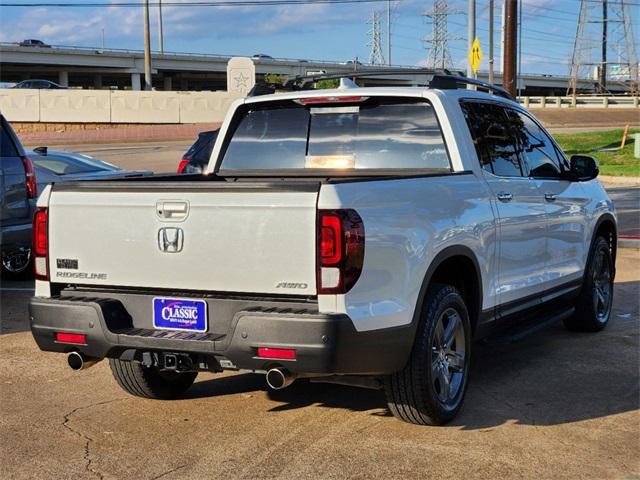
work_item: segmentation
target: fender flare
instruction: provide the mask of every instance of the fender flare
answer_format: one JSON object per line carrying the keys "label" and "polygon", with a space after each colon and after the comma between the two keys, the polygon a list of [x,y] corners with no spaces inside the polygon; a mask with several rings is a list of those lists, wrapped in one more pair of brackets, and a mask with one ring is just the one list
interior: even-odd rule
{"label": "fender flare", "polygon": [[426,271],[419,293],[418,298],[411,323],[412,333],[412,338],[415,339],[415,335],[420,319],[424,302],[428,288],[437,269],[447,260],[453,257],[461,256],[466,258],[473,263],[476,276],[475,280],[478,287],[478,297],[475,311],[479,317],[482,311],[483,289],[482,277],[479,263],[475,254],[470,248],[462,245],[453,245],[443,249],[434,257]]}

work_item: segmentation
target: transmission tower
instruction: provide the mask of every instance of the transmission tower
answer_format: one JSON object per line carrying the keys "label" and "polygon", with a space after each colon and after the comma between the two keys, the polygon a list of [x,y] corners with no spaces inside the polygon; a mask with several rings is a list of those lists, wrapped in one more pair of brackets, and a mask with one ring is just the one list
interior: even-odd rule
{"label": "transmission tower", "polygon": [[432,11],[424,11],[421,15],[430,19],[432,27],[432,36],[422,40],[430,45],[427,60],[427,67],[438,68],[450,68],[454,66],[448,48],[448,42],[452,40],[458,40],[462,38],[449,35],[447,21],[449,15],[461,13],[458,11],[450,8],[446,0],[434,0]]}
{"label": "transmission tower", "polygon": [[570,68],[570,77],[568,93],[575,96],[579,88],[579,80],[584,79],[596,79],[596,90],[601,93],[609,92],[615,86],[635,94],[638,92],[638,62],[630,9],[631,4],[625,0],[581,0],[579,19]]}
{"label": "transmission tower", "polygon": [[382,43],[381,36],[382,38],[381,23],[381,15],[379,11],[373,11],[371,19],[366,23],[371,25],[371,29],[368,31],[369,41],[367,44],[371,49],[369,60],[369,64],[385,64],[385,60],[382,51]]}

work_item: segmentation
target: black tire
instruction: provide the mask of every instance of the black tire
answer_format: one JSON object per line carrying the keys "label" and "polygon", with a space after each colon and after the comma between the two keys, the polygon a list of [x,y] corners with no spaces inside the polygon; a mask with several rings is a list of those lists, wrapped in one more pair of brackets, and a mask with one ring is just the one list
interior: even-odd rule
{"label": "black tire", "polygon": [[[33,258],[30,249],[22,249],[19,251],[2,251],[0,261],[0,274],[2,279],[11,280],[27,280],[32,278],[34,273]],[[25,264],[14,263],[14,259],[19,257],[24,257]]]}
{"label": "black tire", "polygon": [[[457,289],[449,285],[433,284],[427,292],[422,311],[422,317],[417,330],[413,349],[405,367],[400,371],[386,377],[384,383],[389,411],[396,417],[407,422],[420,425],[442,425],[453,419],[461,407],[466,390],[471,350],[471,330],[468,312],[463,298]],[[444,355],[449,359],[463,353],[462,365],[457,364],[455,372],[449,369],[449,361],[446,361],[446,369],[437,369],[434,373],[434,364],[445,365],[443,354],[448,349],[438,348],[440,334],[439,323],[446,320],[447,324],[443,324],[442,332],[446,334],[450,321],[456,337],[448,343],[449,351],[456,355]],[[456,384],[455,392],[448,401],[443,401],[441,395],[448,397],[449,390],[443,391],[441,378],[449,374],[444,371],[452,373],[448,385]]]}
{"label": "black tire", "polygon": [[112,373],[118,384],[127,392],[135,396],[153,399],[161,399],[165,400],[177,398],[183,394],[188,390],[195,380],[198,372],[172,372],[160,371],[155,367],[145,367],[140,362],[122,361],[118,359],[108,359]]}
{"label": "black tire", "polygon": [[606,239],[599,236],[595,241],[588,258],[586,270],[581,292],[575,304],[575,313],[564,321],[566,328],[572,331],[595,332],[602,330],[608,324],[612,308],[614,284],[614,269],[610,246]]}

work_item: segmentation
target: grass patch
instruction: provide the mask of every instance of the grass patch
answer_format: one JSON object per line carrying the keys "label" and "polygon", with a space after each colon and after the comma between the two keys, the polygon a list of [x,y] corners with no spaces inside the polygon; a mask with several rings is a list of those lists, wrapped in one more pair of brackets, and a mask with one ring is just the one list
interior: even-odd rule
{"label": "grass patch", "polygon": [[599,151],[603,148],[619,147],[623,133],[622,129],[603,131],[584,132],[567,134],[555,134],[555,138],[568,157],[575,154],[591,155],[599,160],[600,173],[604,175],[623,176],[640,176],[640,159],[633,158],[634,146],[634,133],[640,133],[640,128],[630,129],[625,148],[621,150],[611,151]]}

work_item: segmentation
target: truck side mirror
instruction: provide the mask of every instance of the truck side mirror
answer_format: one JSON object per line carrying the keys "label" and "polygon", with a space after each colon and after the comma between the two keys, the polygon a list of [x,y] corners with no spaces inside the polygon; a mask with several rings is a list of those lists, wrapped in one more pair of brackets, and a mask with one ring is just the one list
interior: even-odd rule
{"label": "truck side mirror", "polygon": [[591,156],[581,155],[573,155],[570,159],[570,172],[571,180],[578,181],[588,181],[596,178],[599,173],[599,167],[597,159]]}

